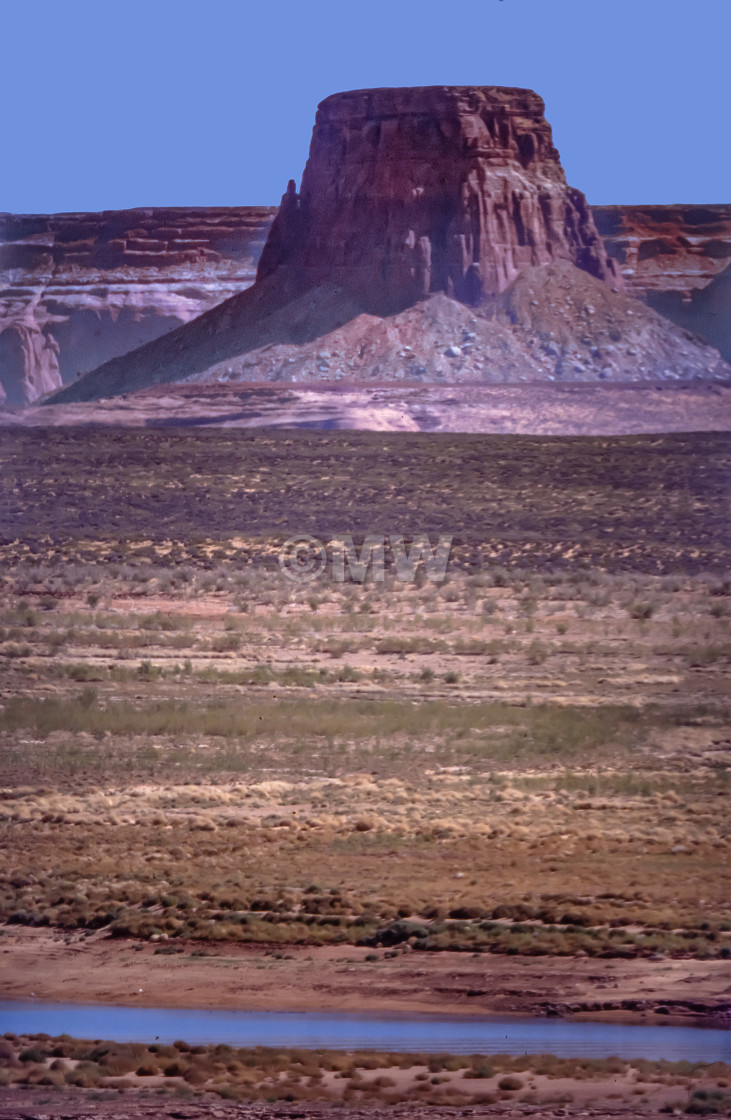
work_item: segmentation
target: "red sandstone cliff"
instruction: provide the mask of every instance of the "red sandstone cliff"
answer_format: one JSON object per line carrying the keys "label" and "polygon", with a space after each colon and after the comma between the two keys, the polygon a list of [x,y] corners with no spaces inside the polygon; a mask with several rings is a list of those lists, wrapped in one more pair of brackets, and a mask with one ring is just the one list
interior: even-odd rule
{"label": "red sandstone cliff", "polygon": [[[0,215],[0,397],[13,405],[35,400],[113,357],[120,356],[197,317],[201,313],[250,286],[276,208],[146,209],[98,214]],[[618,261],[627,291],[680,326],[708,341],[731,361],[731,205],[677,206],[592,206],[591,211],[608,253]],[[510,252],[514,262],[530,256],[531,245],[517,245],[512,249],[498,238],[497,259],[504,273]],[[287,250],[282,222],[269,243],[263,272]],[[495,240],[495,215],[502,212],[493,199],[491,238]],[[469,284],[476,279],[475,269],[458,271]],[[271,361],[253,363],[264,377]],[[520,153],[519,133],[514,133],[514,150]],[[458,257],[465,250],[460,234]],[[286,201],[297,203],[290,190]]]}
{"label": "red sandstone cliff", "polygon": [[434,292],[442,291],[466,303],[479,303],[484,296],[499,293],[524,269],[565,260],[600,278],[620,284],[614,262],[609,260],[583,194],[567,186],[541,98],[529,90],[489,87],[431,87],[356,91],[328,97],[318,108],[309,155],[299,195],[291,182],[259,263],[258,279],[264,279],[283,267],[297,272],[307,288],[329,280],[359,294],[368,310],[384,315],[401,309]]}
{"label": "red sandstone cliff", "polygon": [[29,215],[0,214],[0,400],[20,405],[54,390],[109,359],[128,352],[189,321],[254,282],[258,259],[276,208],[244,207],[240,208],[157,208],[87,214]]}
{"label": "red sandstone cliff", "polygon": [[526,90],[437,87],[413,90],[377,90],[335,95],[320,105],[300,193],[291,182],[260,259],[256,284],[174,331],[125,356],[109,361],[54,396],[55,403],[93,400],[173,381],[301,380],[550,381],[731,379],[731,371],[716,351],[616,289],[623,283],[604,248],[583,195],[567,186],[539,98]]}

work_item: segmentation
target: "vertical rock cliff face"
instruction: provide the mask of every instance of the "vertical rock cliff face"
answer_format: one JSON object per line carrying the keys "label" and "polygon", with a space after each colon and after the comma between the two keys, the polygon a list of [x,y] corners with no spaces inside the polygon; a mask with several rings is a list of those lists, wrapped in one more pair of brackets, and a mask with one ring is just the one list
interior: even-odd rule
{"label": "vertical rock cliff face", "polygon": [[32,402],[58,388],[62,384],[58,364],[58,343],[39,328],[27,304],[17,299],[12,301],[10,322],[0,319],[0,403],[16,407]]}
{"label": "vertical rock cliff face", "polygon": [[615,264],[608,257],[583,194],[567,186],[541,98],[530,90],[490,87],[429,87],[357,91],[333,95],[320,104],[299,195],[291,181],[261,258],[257,276],[262,280],[283,267],[296,272],[306,287],[327,279],[354,290],[374,313],[385,314],[402,309],[432,292],[443,292],[469,304],[504,290],[523,269],[566,260],[597,277],[622,286]]}
{"label": "vertical rock cliff face", "polygon": [[257,262],[275,212],[275,208],[243,207],[235,208],[158,208],[57,215],[0,215],[0,402],[20,406],[75,380],[78,375],[150,341],[192,319],[254,283]]}

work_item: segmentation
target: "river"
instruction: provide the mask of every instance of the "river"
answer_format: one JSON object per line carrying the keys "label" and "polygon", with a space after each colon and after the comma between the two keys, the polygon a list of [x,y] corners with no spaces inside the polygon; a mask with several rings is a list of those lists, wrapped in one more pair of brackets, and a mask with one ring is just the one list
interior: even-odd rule
{"label": "river", "polygon": [[731,1062],[731,1031],[717,1027],[604,1023],[520,1016],[462,1017],[452,1016],[269,1012],[147,1008],[35,1001],[0,1001],[0,1032],[63,1034],[90,1039],[169,1043],[180,1038],[192,1044],[223,1043],[240,1046],[257,1046],[379,1050],[437,1053],[550,1053],[560,1057],[609,1057]]}

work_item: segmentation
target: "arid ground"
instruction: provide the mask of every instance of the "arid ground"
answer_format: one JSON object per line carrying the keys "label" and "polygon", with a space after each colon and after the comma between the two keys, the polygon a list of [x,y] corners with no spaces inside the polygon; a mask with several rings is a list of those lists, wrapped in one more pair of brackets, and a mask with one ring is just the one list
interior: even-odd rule
{"label": "arid ground", "polygon": [[658,432],[722,432],[728,429],[731,412],[731,384],[711,381],[610,383],[550,382],[541,384],[423,383],[408,380],[376,384],[349,380],[345,382],[227,383],[169,384],[92,402],[9,408],[0,405],[0,427],[114,427],[258,429],[301,429],[545,435],[633,435]]}
{"label": "arid ground", "polygon": [[[150,1005],[529,1012],[656,1021],[723,1021],[731,1002],[730,780],[728,507],[729,438],[721,433],[582,438],[364,432],[228,432],[17,428],[2,432],[0,632],[0,845],[0,989],[6,998],[41,997]],[[622,1082],[589,1090],[543,1084],[566,1069],[531,1074],[496,1058],[488,1075],[412,1067],[408,1088],[383,1058],[378,1091],[358,1083],[357,1060],[346,1068],[349,1104],[434,1094],[446,1109],[463,1101],[456,1077],[502,1108],[518,1098],[601,1104],[629,1115],[702,1099],[724,1109],[729,1070],[598,1069],[570,1076]],[[384,581],[291,580],[280,570],[278,553],[285,539],[306,532],[327,542],[351,532],[357,544],[367,532],[454,536],[446,581],[399,581],[388,552]],[[335,1073],[261,1062],[206,1054],[197,1065],[172,1054],[143,1078],[150,1091],[225,1091],[223,1096],[311,1098]],[[73,1084],[78,1062],[85,1062],[87,1090],[105,1093],[115,1078],[136,1085],[150,1054],[105,1063],[101,1054],[20,1055],[47,1042],[5,1040],[2,1077],[7,1085]],[[640,1090],[636,1070],[663,1085],[663,1093]]]}

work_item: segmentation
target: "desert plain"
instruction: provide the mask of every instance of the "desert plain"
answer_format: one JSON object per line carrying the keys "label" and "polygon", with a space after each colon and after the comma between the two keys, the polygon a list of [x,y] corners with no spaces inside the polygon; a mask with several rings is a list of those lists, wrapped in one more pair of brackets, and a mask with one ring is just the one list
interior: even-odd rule
{"label": "desert plain", "polygon": [[[731,1113],[728,1019],[731,1013],[728,408],[728,208],[721,205],[595,208],[567,182],[540,97],[529,89],[493,86],[421,86],[343,91],[320,102],[301,184],[290,178],[279,208],[170,208],[69,215],[3,215],[0,551],[0,982],[3,994],[37,1012],[39,1001],[93,1004],[95,1033],[116,1033],[110,1005],[133,1010],[132,1042],[7,1032],[0,1041],[0,1116],[195,1117],[441,1115],[630,1116]],[[350,1049],[227,1045],[206,1037],[144,1037],[143,1009],[347,1011],[357,1016],[423,1012],[517,1025],[522,1015],[559,1049],[556,1030],[602,1031],[600,1056],[560,1057],[500,1039],[513,1053],[411,1053]],[[647,1059],[626,1044],[682,1038],[682,1049]]]}
{"label": "desert plain", "polygon": [[[726,573],[728,440],[723,433],[585,437],[354,432],[19,428],[2,433],[2,560],[1,843],[7,854],[0,878],[0,981],[4,996],[165,1007],[525,1013],[630,1022],[725,1023],[731,1006],[731,921],[727,678],[731,584]],[[427,1100],[439,1109],[649,1115],[660,1109],[728,1109],[728,1065],[514,1058],[346,1055],[118,1045],[7,1037],[2,1044],[4,1102],[47,1100],[101,1115],[196,1115],[215,1092],[219,1108],[324,1108],[319,1099],[368,1110]],[[285,540],[306,532],[325,542],[376,532],[453,537],[445,580],[432,581],[421,563],[411,580],[399,580],[388,549],[384,577],[292,579],[278,561]]]}

